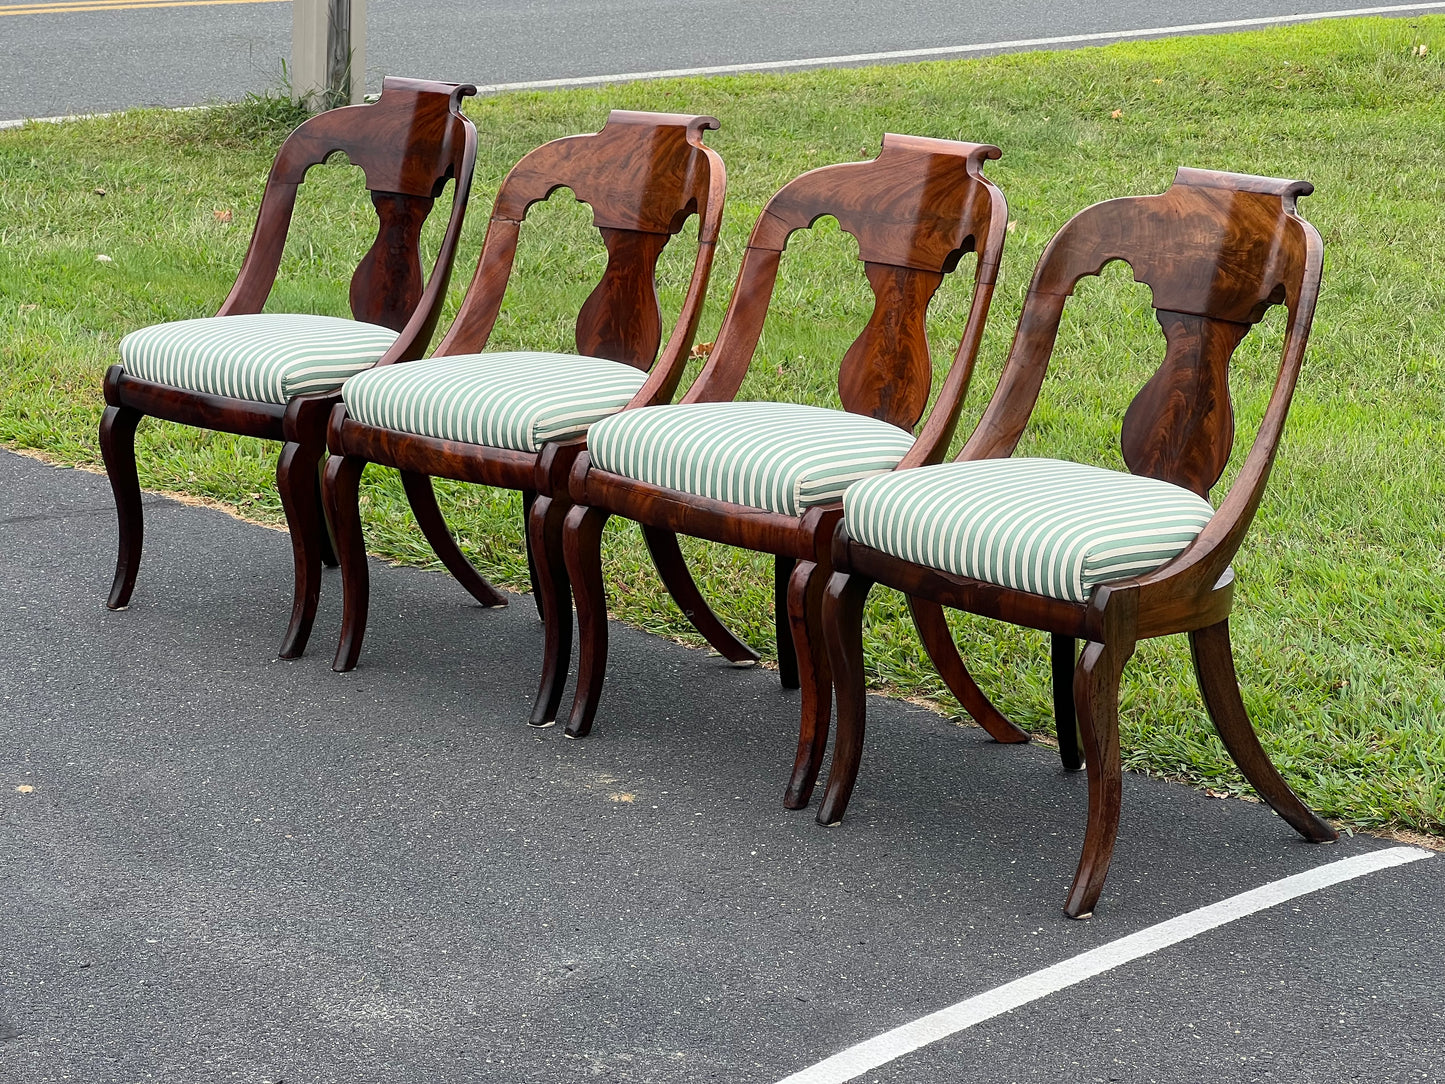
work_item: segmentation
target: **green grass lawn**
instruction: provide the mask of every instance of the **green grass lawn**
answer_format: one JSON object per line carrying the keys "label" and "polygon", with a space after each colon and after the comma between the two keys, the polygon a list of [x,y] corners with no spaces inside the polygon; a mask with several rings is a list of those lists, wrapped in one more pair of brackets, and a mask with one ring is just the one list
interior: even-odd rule
{"label": "green grass lawn", "polygon": [[[999,290],[961,433],[973,424],[999,372],[1032,267],[1044,243],[1073,212],[1101,198],[1163,191],[1178,164],[1307,179],[1318,189],[1300,208],[1325,237],[1325,283],[1306,366],[1270,489],[1240,558],[1234,637],[1246,700],[1275,762],[1310,804],[1349,825],[1445,833],[1445,240],[1445,18],[1327,22],[1253,33],[904,66],[672,81],[490,98],[467,104],[481,136],[478,176],[452,307],[466,284],[495,186],[516,157],[553,136],[598,129],[610,107],[716,114],[723,128],[708,137],[729,165],[729,214],[700,341],[714,335],[749,227],[768,194],[804,168],[876,155],[884,131],[995,142],[1005,154],[988,169],[1010,201],[1012,226]],[[297,115],[280,103],[259,100],[197,113],[138,111],[112,118],[0,131],[0,442],[94,467],[101,378],[124,332],[150,323],[212,314],[239,267],[271,156]],[[1066,318],[1056,362],[1022,452],[1121,466],[1117,433],[1124,408],[1163,354],[1145,290],[1118,267],[1083,285]],[[826,227],[796,238],[744,397],[836,401],[832,368],[868,313],[866,284],[849,237]],[[1248,791],[1213,734],[1194,687],[1182,638],[1144,643],[1126,673],[1122,718],[1127,766],[1234,794]],[[584,209],[564,197],[539,209],[517,260],[521,275],[491,345],[571,349],[569,318],[600,273],[604,255]],[[374,214],[349,188],[345,164],[312,171],[272,308],[344,313],[350,267],[369,243]],[[140,431],[142,484],[218,500],[264,522],[283,521],[272,481],[274,446],[150,421]],[[1049,733],[1047,645],[1029,632],[960,619],[963,652],[986,690],[1022,726]],[[515,589],[526,586],[517,495],[447,484],[443,498],[466,550],[489,575]],[[771,574],[764,558],[694,543],[697,574],[725,621],[771,655]],[[922,654],[899,596],[879,590],[871,607],[867,656],[876,686],[956,709]],[[697,642],[655,581],[635,526],[613,520],[606,549],[613,611],[648,630]],[[372,467],[364,492],[371,550],[402,562],[433,563],[392,474]],[[1242,447],[1252,438],[1277,362],[1283,316],[1277,312],[1242,348],[1234,381]],[[936,302],[931,331],[941,374],[960,335],[969,284],[958,275]],[[676,312],[691,257],[679,244],[664,258],[664,304]],[[312,651],[329,652],[329,629],[319,628]]]}

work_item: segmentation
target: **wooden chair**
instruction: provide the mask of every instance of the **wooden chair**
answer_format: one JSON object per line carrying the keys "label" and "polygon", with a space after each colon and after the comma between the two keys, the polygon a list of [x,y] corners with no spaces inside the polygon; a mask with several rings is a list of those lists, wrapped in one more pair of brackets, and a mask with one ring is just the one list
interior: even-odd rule
{"label": "wooden chair", "polygon": [[[719,127],[712,117],[613,111],[601,133],[559,139],[530,152],[510,172],[498,192],[477,270],[457,318],[432,358],[397,369],[382,365],[347,387],[331,418],[325,492],[337,533],[344,592],[342,635],[333,668],[344,672],[356,666],[366,628],[369,582],[359,510],[359,480],[367,461],[398,468],[420,527],[446,567],[483,606],[505,606],[506,598],[472,568],[455,543],[438,509],[429,478],[434,476],[519,490],[528,515],[528,563],[550,546],[559,555],[561,519],[569,504],[555,501],[590,422],[619,410],[669,401],[685,366],[704,304],[723,209],[726,172],[718,155],[702,143],[704,131]],[[590,208],[608,252],[607,269],[576,317],[576,355],[527,352],[483,353],[507,288],[522,224],[530,208],[564,186]],[[691,279],[676,323],[659,356],[663,328],[654,273],[664,247],[694,213],[698,218],[698,244]],[[570,596],[565,580],[537,578],[539,612],[562,614],[546,623],[546,652],[566,664],[571,642]],[[659,540],[659,553],[679,591],[691,582],[674,538]],[[533,721],[556,703],[561,689],[542,688]]]}
{"label": "wooden chair", "polygon": [[[1117,830],[1122,790],[1117,701],[1122,670],[1139,639],[1187,632],[1206,707],[1231,755],[1262,797],[1308,841],[1334,841],[1336,833],[1305,806],[1276,772],[1252,729],[1238,688],[1227,627],[1235,580],[1230,566],[1264,493],[1305,349],[1320,283],[1322,241],[1296,211],[1296,199],[1313,191],[1309,183],[1181,168],[1164,195],[1112,200],[1081,211],[1059,231],[1039,260],[1001,381],[975,431],[955,462],[870,480],[849,491],[833,543],[834,566],[823,614],[838,691],[838,728],[833,762],[818,821],[839,823],[856,780],[864,729],[865,704],[861,625],[865,598],[875,581],[906,592],[929,614],[941,604],[1052,634],[1055,704],[1062,761],[1071,770],[1087,765],[1089,810],[1083,854],[1064,909],[1072,918],[1090,915],[1102,889]],[[1117,259],[1130,264],[1136,280],[1148,285],[1166,343],[1163,362],[1123,415],[1121,440],[1127,474],[1055,460],[1010,459],[1033,410],[1053,349],[1064,304],[1080,280]],[[1270,307],[1281,302],[1289,313],[1282,358],[1267,410],[1238,475],[1216,511],[1206,498],[1229,462],[1235,432],[1227,374],[1235,348]],[[950,640],[948,665],[963,667]],[[1077,638],[1087,642],[1075,666]]]}
{"label": "wooden chair", "polygon": [[[331,110],[303,122],[283,143],[268,177],[250,246],[234,285],[215,317],[156,325],[128,335],[120,342],[121,363],[110,367],[103,382],[107,405],[99,430],[100,445],[116,501],[119,523],[119,556],[107,606],[123,610],[132,595],[142,551],[143,519],[134,445],[137,424],[147,415],[209,429],[285,442],[277,466],[277,482],[290,530],[295,569],[294,602],[279,656],[293,659],[305,649],[319,597],[321,562],[335,563],[319,500],[319,464],[325,449],[325,425],[343,380],[379,361],[407,361],[424,353],[440,315],[464,217],[476,154],[476,130],[461,113],[461,99],[476,92],[473,86],[387,77],[377,103]],[[377,238],[355,271],[349,290],[353,321],[323,316],[262,313],[279,267],[299,188],[309,169],[339,151],[362,170],[379,218]],[[449,179],[454,183],[450,214],[430,276],[424,277],[418,246],[420,230]]]}
{"label": "wooden chair", "polygon": [[[803,689],[798,750],[783,802],[792,809],[807,805],[826,740],[831,697],[828,666],[817,624],[823,589],[831,569],[828,548],[843,489],[857,478],[902,466],[936,462],[944,456],[974,364],[1006,232],[1006,203],[982,172],[984,161],[1000,156],[996,147],[887,134],[877,160],[819,168],[788,183],[767,203],[750,237],[732,299],[708,362],[679,405],[623,414],[595,425],[568,481],[574,506],[566,516],[562,549],[575,594],[581,639],[578,680],[566,733],[577,738],[591,730],[603,682],[608,645],[599,538],[606,519],[616,513],[640,522],[645,533],[678,532],[775,555],[776,628],[782,683]],[[875,299],[875,311],[839,363],[841,411],[785,404],[733,402],[755,352],[788,238],[828,214],[856,240]],[[915,440],[912,430],[925,410],[933,374],[924,326],[927,306],[943,279],[969,251],[978,252],[973,302],[961,343],[927,424]]]}

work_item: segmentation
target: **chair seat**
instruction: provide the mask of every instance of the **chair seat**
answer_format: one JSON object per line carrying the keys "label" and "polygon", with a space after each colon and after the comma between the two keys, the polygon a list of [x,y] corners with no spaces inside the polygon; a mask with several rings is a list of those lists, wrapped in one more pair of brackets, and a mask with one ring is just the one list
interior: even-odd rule
{"label": "chair seat", "polygon": [[440,357],[375,369],[347,383],[342,394],[350,416],[365,424],[424,436],[527,452],[538,452],[544,444],[584,435],[592,423],[622,409],[645,383],[648,374],[626,364],[587,356],[533,352],[501,352]]}
{"label": "chair seat", "polygon": [[883,421],[838,410],[768,402],[721,402],[652,407],[628,412],[594,426],[587,441],[594,466],[603,470],[681,492],[788,515],[798,516],[810,506],[836,501],[858,479],[893,470],[915,442],[912,434]]}
{"label": "chair seat", "polygon": [[334,392],[351,376],[371,368],[395,342],[399,333],[385,327],[347,319],[307,314],[268,314],[264,313],[187,320],[155,325],[132,332],[122,339],[119,348],[125,371],[134,377],[194,391],[254,401],[282,404],[301,394]]}
{"label": "chair seat", "polygon": [[858,484],[845,496],[845,520],[850,538],[893,556],[942,571],[1053,598],[1084,603],[1097,585],[1141,575],[1165,564],[1189,546],[1214,514],[1209,502],[1195,493],[1163,481],[1065,461],[1019,458],[950,463],[899,472]]}

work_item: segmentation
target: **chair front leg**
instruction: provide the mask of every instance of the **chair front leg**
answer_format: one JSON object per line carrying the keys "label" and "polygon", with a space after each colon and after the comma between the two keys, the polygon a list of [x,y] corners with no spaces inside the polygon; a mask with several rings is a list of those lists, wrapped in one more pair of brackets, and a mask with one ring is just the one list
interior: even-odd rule
{"label": "chair front leg", "polygon": [[834,752],[824,797],[817,816],[818,824],[836,825],[843,819],[859,771],[866,719],[866,690],[862,641],[863,610],[873,581],[863,576],[834,573],[829,582],[822,606],[822,622],[837,698]]}
{"label": "chair front leg", "polygon": [[311,631],[319,598],[321,565],[321,516],[314,479],[324,448],[322,443],[304,444],[286,441],[277,465],[277,484],[285,512],[293,550],[294,570],[293,610],[279,655],[283,659],[297,658],[303,653]]}
{"label": "chair front leg", "polygon": [[1065,913],[1072,918],[1088,918],[1095,908],[1105,880],[1115,844],[1121,808],[1122,774],[1118,721],[1119,688],[1124,664],[1133,651],[1133,642],[1123,644],[1090,642],[1085,646],[1075,670],[1073,688],[1088,777],[1088,818],[1082,855],[1066,902]]}
{"label": "chair front leg", "polygon": [[403,487],[417,523],[434,552],[454,578],[484,607],[505,607],[509,601],[477,572],[460,550],[439,508],[430,476],[408,471],[400,471]]}
{"label": "chair front leg", "polygon": [[327,461],[323,482],[323,492],[325,505],[335,532],[343,588],[343,609],[340,638],[332,667],[335,672],[348,672],[356,666],[367,626],[369,603],[369,573],[359,506],[359,482],[367,460],[357,456],[333,455]]}
{"label": "chair front leg", "polygon": [[1030,735],[1008,720],[987,697],[973,679],[961,657],[948,627],[942,607],[937,603],[909,595],[908,600],[909,610],[926,652],[938,673],[966,711],[994,740],[1003,743],[1023,743],[1030,741]]}
{"label": "chair front leg", "polygon": [[574,700],[565,733],[570,737],[581,738],[589,733],[594,720],[604,680],[608,646],[606,599],[601,563],[601,537],[603,528],[610,515],[606,510],[575,504],[565,516],[563,534],[563,557],[574,595],[580,641],[578,670]]}
{"label": "chair front leg", "polygon": [[141,558],[143,539],[143,511],[134,450],[135,433],[144,413],[114,402],[105,409],[99,429],[99,443],[117,509],[119,542],[115,572],[106,605],[113,610],[124,609],[130,602]]}
{"label": "chair front leg", "polygon": [[801,695],[800,729],[793,771],[784,796],[784,807],[791,809],[805,808],[810,800],[827,742],[832,706],[832,677],[823,630],[822,602],[831,570],[812,561],[800,561],[795,566],[789,582],[787,612],[797,660]]}
{"label": "chair front leg", "polygon": [[1207,710],[1230,755],[1260,796],[1305,839],[1314,842],[1334,842],[1339,833],[1307,807],[1278,773],[1259,741],[1241,697],[1232,652],[1228,625],[1226,621],[1189,633],[1194,664]]}
{"label": "chair front leg", "polygon": [[528,508],[527,523],[528,550],[531,559],[538,609],[544,625],[544,655],[542,672],[529,724],[538,727],[552,726],[556,719],[571,656],[573,613],[572,594],[563,551],[564,522],[571,505],[567,499],[536,496]]}

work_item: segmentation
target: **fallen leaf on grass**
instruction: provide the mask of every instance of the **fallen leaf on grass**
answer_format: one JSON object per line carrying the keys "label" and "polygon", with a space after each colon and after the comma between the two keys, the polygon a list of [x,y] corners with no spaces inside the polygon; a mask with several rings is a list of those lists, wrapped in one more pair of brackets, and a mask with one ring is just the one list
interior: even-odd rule
{"label": "fallen leaf on grass", "polygon": [[1007,223],[1006,232],[1013,233],[1016,231],[1018,224],[1017,220],[1011,220]]}
{"label": "fallen leaf on grass", "polygon": [[710,340],[710,342],[698,343],[693,346],[689,356],[689,360],[701,360],[709,357],[716,343]]}
{"label": "fallen leaf on grass", "polygon": [[1110,119],[1120,119],[1122,116],[1122,110],[1118,109],[1114,109],[1110,114]]}
{"label": "fallen leaf on grass", "polygon": [[229,209],[222,209],[213,212],[213,216],[216,221],[223,224],[230,223],[233,218],[233,212]]}
{"label": "fallen leaf on grass", "polygon": [[1419,57],[1425,57],[1428,52],[1428,45],[1421,43],[1412,50],[1412,55]]}
{"label": "fallen leaf on grass", "polygon": [[93,190],[93,194],[104,197],[107,193],[106,188],[98,187]]}

